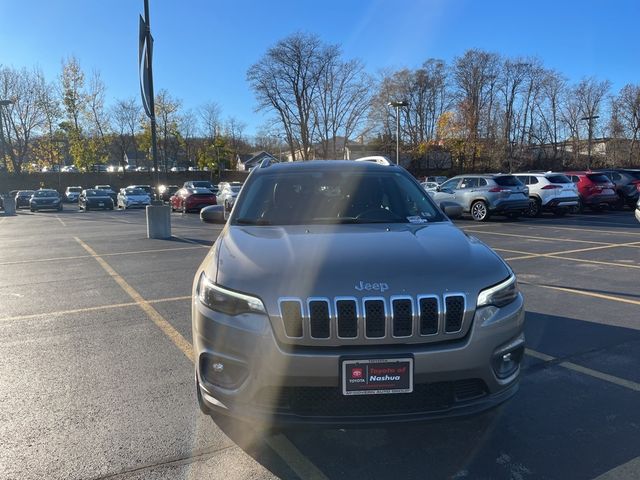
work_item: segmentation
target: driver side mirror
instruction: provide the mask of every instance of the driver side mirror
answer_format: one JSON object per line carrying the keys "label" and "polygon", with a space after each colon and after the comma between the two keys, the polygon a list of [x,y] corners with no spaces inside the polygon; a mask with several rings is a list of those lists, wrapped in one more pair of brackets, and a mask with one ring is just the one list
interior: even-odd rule
{"label": "driver side mirror", "polygon": [[205,223],[216,224],[222,224],[226,223],[225,215],[224,206],[218,205],[213,205],[203,208],[200,212],[200,217],[201,221]]}

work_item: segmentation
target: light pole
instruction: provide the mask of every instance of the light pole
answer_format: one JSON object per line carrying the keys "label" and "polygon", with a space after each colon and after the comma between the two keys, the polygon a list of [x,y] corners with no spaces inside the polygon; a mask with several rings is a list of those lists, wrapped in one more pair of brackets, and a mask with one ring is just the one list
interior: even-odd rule
{"label": "light pole", "polygon": [[599,115],[593,115],[587,116],[581,118],[582,121],[588,121],[588,159],[587,170],[590,170],[591,166],[591,146],[593,134],[593,120],[599,119]]}
{"label": "light pole", "polygon": [[399,111],[401,107],[405,107],[408,106],[408,102],[404,101],[392,101],[388,103],[388,106],[396,108],[396,164],[399,165],[399,144],[400,122]]}

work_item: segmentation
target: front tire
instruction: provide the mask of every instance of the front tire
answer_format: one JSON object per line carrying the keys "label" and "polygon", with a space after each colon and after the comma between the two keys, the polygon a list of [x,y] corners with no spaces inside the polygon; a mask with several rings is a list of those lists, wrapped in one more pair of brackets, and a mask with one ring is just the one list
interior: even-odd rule
{"label": "front tire", "polygon": [[487,205],[483,200],[479,200],[474,202],[471,206],[470,211],[472,217],[474,221],[482,222],[486,221],[489,217],[489,213]]}

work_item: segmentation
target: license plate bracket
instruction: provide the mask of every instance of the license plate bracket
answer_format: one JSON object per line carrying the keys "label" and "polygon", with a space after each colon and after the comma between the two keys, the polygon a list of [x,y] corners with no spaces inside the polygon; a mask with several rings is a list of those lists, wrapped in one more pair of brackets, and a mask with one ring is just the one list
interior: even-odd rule
{"label": "license plate bracket", "polygon": [[413,357],[403,357],[401,358],[379,358],[357,359],[344,359],[341,363],[341,380],[342,392],[344,396],[357,395],[375,395],[409,393],[413,392]]}

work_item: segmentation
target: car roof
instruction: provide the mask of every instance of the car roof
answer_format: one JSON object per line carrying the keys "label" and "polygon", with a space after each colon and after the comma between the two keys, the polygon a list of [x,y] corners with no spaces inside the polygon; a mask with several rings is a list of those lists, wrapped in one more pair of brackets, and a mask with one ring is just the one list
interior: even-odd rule
{"label": "car roof", "polygon": [[[289,172],[323,171],[344,172],[387,172],[391,169],[396,170],[402,168],[395,165],[381,165],[374,162],[362,161],[357,162],[352,160],[312,160],[310,161],[282,162],[269,164],[267,167],[260,167],[252,169],[252,175],[284,171]],[[221,182],[225,184],[230,182]]]}

